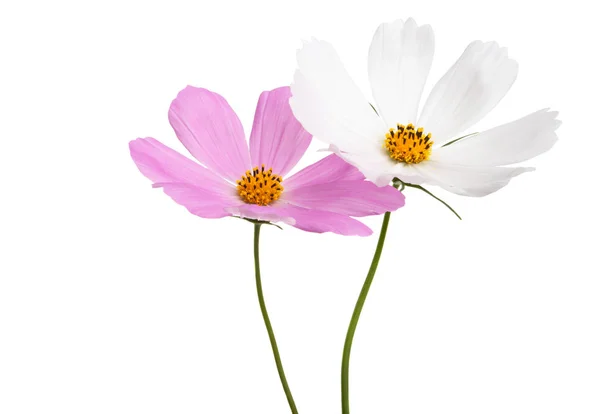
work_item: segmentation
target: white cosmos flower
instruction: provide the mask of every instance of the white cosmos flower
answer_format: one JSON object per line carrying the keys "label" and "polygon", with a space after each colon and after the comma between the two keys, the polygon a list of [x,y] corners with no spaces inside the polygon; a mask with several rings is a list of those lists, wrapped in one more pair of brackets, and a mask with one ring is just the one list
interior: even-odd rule
{"label": "white cosmos flower", "polygon": [[419,184],[426,183],[436,185],[456,194],[471,196],[484,196],[500,189],[514,177],[533,168],[507,166],[527,160],[550,149],[557,140],[555,131],[560,124],[556,113],[544,109],[507,124],[464,138],[445,146],[487,115],[506,94],[517,77],[518,66],[497,43],[476,41],[470,44],[456,62],[438,82],[429,95],[420,114],[418,110],[423,89],[432,63],[434,51],[434,33],[429,25],[418,26],[413,19],[381,24],[373,37],[368,56],[368,73],[377,114],[349,76],[333,47],[327,42],[315,40],[306,43],[297,53],[298,68],[295,74],[290,102],[294,115],[311,134],[330,144],[332,149],[379,186],[387,185],[395,176],[408,183]]}

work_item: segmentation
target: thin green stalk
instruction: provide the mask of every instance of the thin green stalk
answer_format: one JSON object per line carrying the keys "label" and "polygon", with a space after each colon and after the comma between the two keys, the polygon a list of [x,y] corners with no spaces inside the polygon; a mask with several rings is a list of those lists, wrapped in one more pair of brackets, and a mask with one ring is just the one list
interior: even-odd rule
{"label": "thin green stalk", "polygon": [[260,308],[268,334],[274,357],[281,383],[285,393],[288,403],[293,414],[298,414],[296,406],[290,389],[285,375],[279,352],[273,329],[269,318],[264,299],[260,272],[259,255],[259,242],[260,228],[263,223],[258,222],[254,224],[254,251],[255,273],[257,292]]}
{"label": "thin green stalk", "polygon": [[361,291],[355,306],[346,336],[343,352],[341,376],[342,388],[342,414],[350,414],[349,401],[349,363],[353,339],[363,307],[376,272],[382,251],[387,231],[391,212],[385,212],[383,221],[377,245],[373,259]]}

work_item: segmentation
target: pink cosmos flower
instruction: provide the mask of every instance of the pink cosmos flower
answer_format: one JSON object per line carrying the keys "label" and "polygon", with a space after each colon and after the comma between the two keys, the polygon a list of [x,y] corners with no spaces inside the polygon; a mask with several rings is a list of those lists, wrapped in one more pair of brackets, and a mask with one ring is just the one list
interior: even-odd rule
{"label": "pink cosmos flower", "polygon": [[131,156],[141,172],[175,201],[197,216],[208,218],[232,216],[270,222],[283,222],[303,230],[317,233],[332,232],[344,235],[368,236],[372,233],[371,229],[353,218],[393,211],[404,205],[404,194],[389,186],[379,188],[366,180],[358,170],[335,155],[331,155],[287,178],[287,174],[298,162],[310,144],[312,137],[294,117],[288,102],[291,95],[289,86],[263,92],[259,98],[248,148],[242,126],[237,116],[224,98],[209,90],[188,86],[179,93],[169,109],[169,120],[179,140],[202,166],[152,138],[140,138],[130,142]]}

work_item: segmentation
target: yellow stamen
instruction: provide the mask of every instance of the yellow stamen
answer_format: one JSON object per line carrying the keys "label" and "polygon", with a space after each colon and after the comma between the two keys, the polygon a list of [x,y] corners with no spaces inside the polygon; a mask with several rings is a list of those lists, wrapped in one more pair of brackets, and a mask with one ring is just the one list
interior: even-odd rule
{"label": "yellow stamen", "polygon": [[431,153],[431,149],[433,144],[431,140],[431,132],[424,137],[423,128],[418,128],[415,132],[415,127],[409,123],[406,127],[399,123],[396,130],[390,129],[386,136],[384,146],[388,151],[391,158],[397,161],[412,164],[416,164],[428,159]]}
{"label": "yellow stamen", "polygon": [[272,167],[266,172],[264,164],[260,167],[255,167],[253,171],[247,171],[243,177],[237,181],[237,189],[239,194],[243,201],[249,204],[255,204],[265,206],[277,200],[283,191],[283,186],[281,185],[282,179],[279,175],[273,174]]}

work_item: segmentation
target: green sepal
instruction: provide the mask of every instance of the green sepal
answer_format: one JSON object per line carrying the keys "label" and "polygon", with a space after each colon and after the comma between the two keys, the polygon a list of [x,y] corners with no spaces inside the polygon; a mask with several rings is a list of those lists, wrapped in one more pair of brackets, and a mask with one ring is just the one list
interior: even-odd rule
{"label": "green sepal", "polygon": [[232,216],[232,217],[245,220],[256,225],[262,225],[262,224],[275,226],[281,230],[283,230],[283,228],[276,224],[268,221],[265,221],[248,218],[236,216]]}
{"label": "green sepal", "polygon": [[398,188],[398,186],[402,185],[402,189],[398,190],[401,191],[405,187],[409,187],[419,189],[440,202],[446,206],[450,210],[461,220],[462,220],[461,216],[447,203],[445,201],[431,193],[430,191],[419,185],[412,184],[403,182],[403,181],[395,177],[393,180],[394,187]]}
{"label": "green sepal", "polygon": [[470,136],[472,136],[478,134],[478,132],[473,132],[475,133],[468,134],[455,139],[441,146],[441,148],[448,146],[461,140]]}

